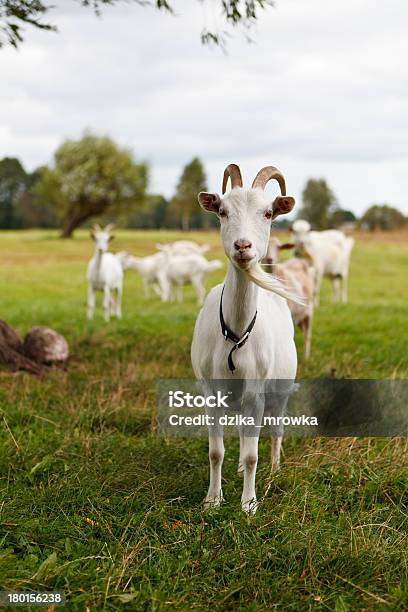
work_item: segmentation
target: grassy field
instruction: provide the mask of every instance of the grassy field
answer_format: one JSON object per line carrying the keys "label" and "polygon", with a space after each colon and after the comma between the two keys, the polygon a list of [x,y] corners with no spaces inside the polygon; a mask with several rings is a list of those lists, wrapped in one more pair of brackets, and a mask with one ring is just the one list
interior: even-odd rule
{"label": "grassy field", "polygon": [[[209,478],[206,440],[163,439],[151,432],[157,378],[192,377],[189,350],[197,308],[192,290],[187,288],[184,304],[162,304],[156,297],[144,301],[138,276],[130,271],[126,276],[123,320],[103,323],[100,305],[92,324],[85,319],[85,267],[93,248],[86,232],[79,232],[73,241],[60,241],[52,231],[0,232],[0,316],[24,334],[32,325],[51,325],[66,336],[72,349],[67,370],[55,369],[41,380],[22,373],[0,372],[1,444],[0,586],[7,590],[65,590],[68,610],[163,610],[167,609],[270,610],[405,610],[408,606],[407,535],[408,441],[404,439],[286,439],[282,469],[271,478],[268,465],[269,445],[261,440],[257,489],[262,502],[256,517],[247,518],[240,511],[241,478],[237,473],[237,440],[228,440],[224,471],[225,503],[219,511],[204,513],[201,506]],[[359,238],[352,259],[349,305],[332,306],[327,282],[324,286],[321,306],[316,314],[311,359],[306,365],[300,360],[299,377],[408,378],[408,240]],[[155,242],[184,238],[187,234],[119,231],[113,247],[140,255],[153,253]],[[211,257],[222,257],[218,234],[192,234],[188,237],[212,244]],[[222,269],[208,276],[208,287],[223,279]]]}

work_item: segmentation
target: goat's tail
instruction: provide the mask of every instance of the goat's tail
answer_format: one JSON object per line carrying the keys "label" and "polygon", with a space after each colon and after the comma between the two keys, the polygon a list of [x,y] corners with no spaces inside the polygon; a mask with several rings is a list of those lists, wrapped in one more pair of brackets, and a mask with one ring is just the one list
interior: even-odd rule
{"label": "goat's tail", "polygon": [[265,290],[275,293],[283,298],[296,303],[302,306],[306,305],[305,304],[304,298],[296,293],[295,289],[283,281],[269,273],[265,273],[258,263],[256,265],[246,270],[245,273],[249,278],[254,283]]}

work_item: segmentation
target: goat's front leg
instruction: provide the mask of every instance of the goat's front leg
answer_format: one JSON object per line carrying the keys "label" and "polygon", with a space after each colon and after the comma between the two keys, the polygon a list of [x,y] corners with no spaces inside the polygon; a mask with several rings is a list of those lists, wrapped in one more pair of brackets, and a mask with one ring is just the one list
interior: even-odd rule
{"label": "goat's front leg", "polygon": [[95,303],[95,291],[92,285],[89,285],[88,288],[87,310],[87,316],[88,320],[92,320],[94,315]]}
{"label": "goat's front leg", "polygon": [[170,299],[171,295],[171,286],[166,273],[165,271],[159,271],[156,276],[158,284],[160,288],[161,300],[164,302],[168,302]]}
{"label": "goat's front leg", "polygon": [[105,284],[104,291],[103,301],[104,317],[105,321],[109,321],[110,319],[110,315],[111,295],[111,291],[109,286]]}
{"label": "goat's front leg", "polygon": [[192,283],[195,289],[197,298],[197,302],[201,307],[204,302],[205,294],[205,289],[201,280],[199,279],[193,279]]}
{"label": "goat's front leg", "polygon": [[207,509],[219,506],[223,500],[221,483],[222,473],[222,466],[224,455],[224,445],[223,436],[221,435],[214,436],[210,435],[209,438],[209,450],[210,472],[210,480],[208,492],[204,502],[204,507]]}

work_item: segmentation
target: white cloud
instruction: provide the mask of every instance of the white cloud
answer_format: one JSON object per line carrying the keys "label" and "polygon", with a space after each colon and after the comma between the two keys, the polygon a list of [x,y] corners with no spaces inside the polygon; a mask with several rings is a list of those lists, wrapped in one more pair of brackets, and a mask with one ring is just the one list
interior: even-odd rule
{"label": "white cloud", "polygon": [[152,189],[171,195],[183,164],[198,154],[206,164],[211,189],[218,189],[224,165],[231,161],[239,162],[249,182],[261,164],[276,164],[287,174],[289,189],[298,198],[308,176],[326,176],[343,206],[361,212],[373,201],[390,201],[408,213],[408,86],[406,62],[408,42],[404,28],[408,15],[406,0],[391,0],[374,4],[368,0],[354,0],[353,4],[338,0],[278,0],[276,7],[263,15],[252,35],[257,43],[249,45],[237,33],[229,43],[228,56],[201,46],[198,38],[202,26],[218,22],[210,1],[204,10],[199,2],[175,2],[179,15],[173,17],[135,6],[121,5],[106,10],[101,20],[69,0],[54,13],[60,33],[29,32],[19,53],[9,48],[0,52],[0,155],[17,155],[30,169],[51,159],[52,153],[64,138],[78,137],[85,128],[108,134],[133,149],[137,157],[147,159],[152,165]]}

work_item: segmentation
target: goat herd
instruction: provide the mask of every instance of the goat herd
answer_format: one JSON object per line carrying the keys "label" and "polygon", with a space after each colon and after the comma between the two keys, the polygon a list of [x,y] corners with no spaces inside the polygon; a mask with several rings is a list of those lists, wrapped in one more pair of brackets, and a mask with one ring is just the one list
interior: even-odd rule
{"label": "goat herd", "polygon": [[[135,270],[141,275],[145,298],[149,298],[151,289],[165,302],[175,299],[181,303],[183,299],[183,286],[190,285],[194,287],[199,305],[203,304],[205,296],[205,277],[210,272],[223,267],[221,260],[208,261],[203,255],[210,249],[209,245],[200,245],[190,240],[180,240],[170,244],[156,244],[157,252],[145,257],[135,257],[124,251],[113,254],[108,252],[109,244],[113,237],[111,233],[113,225],[109,224],[104,229],[95,224],[90,234],[95,242],[95,252],[88,266],[88,318],[93,319],[96,291],[102,290],[104,315],[107,322],[112,315],[120,318],[124,271]],[[276,236],[270,236],[265,256],[260,258],[264,269],[294,291],[300,300],[287,300],[293,321],[302,331],[304,338],[304,355],[306,359],[310,356],[313,313],[314,307],[318,306],[321,282],[324,275],[331,279],[333,287],[333,301],[338,302],[340,298],[340,283],[342,303],[347,303],[347,281],[350,256],[354,243],[353,238],[345,236],[340,230],[312,231],[308,221],[298,220],[292,225],[293,242],[282,244]],[[279,253],[285,249],[294,249],[295,257],[279,264]]]}
{"label": "goat herd", "polygon": [[152,255],[144,257],[135,257],[124,251],[114,254],[108,252],[109,243],[112,238],[111,231],[113,225],[108,225],[102,230],[99,225],[94,225],[91,235],[95,243],[95,253],[88,266],[88,318],[93,319],[95,304],[95,294],[97,290],[103,291],[103,300],[104,318],[108,321],[111,315],[121,317],[121,303],[124,271],[133,269],[140,273],[143,283],[145,299],[149,297],[151,287],[164,302],[172,300],[174,287],[176,299],[181,302],[183,298],[183,286],[190,283],[195,289],[198,303],[202,305],[205,295],[204,279],[207,273],[222,267],[222,262],[218,260],[208,261],[203,254],[211,248],[207,245],[201,246],[191,241],[183,240],[177,241],[172,244],[157,244],[158,252]]}
{"label": "goat herd", "polygon": [[[222,267],[221,261],[207,261],[204,254],[210,247],[185,240],[166,245],[157,245],[158,251],[153,255],[141,258],[122,252],[114,254],[108,252],[112,226],[94,226],[92,236],[95,242],[95,253],[88,266],[88,318],[93,318],[96,290],[103,290],[103,307],[106,321],[112,314],[121,317],[121,302],[124,270],[133,269],[141,273],[146,297],[151,286],[163,301],[171,300],[174,288],[178,300],[182,299],[182,285],[193,284],[201,308],[196,321],[191,350],[192,365],[197,380],[208,382],[207,389],[211,393],[211,381],[239,379],[245,381],[295,381],[297,368],[297,356],[294,340],[294,322],[304,333],[305,357],[310,355],[311,331],[314,307],[318,305],[321,281],[324,275],[332,280],[334,301],[341,300],[347,302],[347,280],[350,256],[355,241],[338,230],[312,231],[309,223],[298,219],[292,226],[293,243],[282,244],[271,233],[272,220],[291,211],[295,203],[294,198],[287,196],[285,180],[281,172],[273,166],[264,167],[258,173],[249,189],[244,188],[240,168],[231,163],[224,171],[222,194],[202,192],[197,196],[202,209],[218,215],[224,251],[229,261],[225,281],[213,288],[205,299],[204,278],[209,271]],[[239,469],[244,475],[242,509],[250,514],[256,510],[255,476],[258,457],[258,437],[247,433],[241,427]],[[223,430],[209,431],[210,484],[205,502],[207,507],[219,505],[222,501],[221,470],[224,455]],[[267,394],[255,394],[244,383],[240,405],[255,410],[267,410]],[[282,433],[272,436],[272,466],[279,467]],[[265,186],[272,178],[278,182],[281,194],[273,200],[265,193]],[[294,248],[296,257],[278,264],[279,251],[286,248]],[[278,393],[274,400],[280,412],[285,411],[288,395]],[[225,194],[229,179],[232,183],[230,192]]]}

